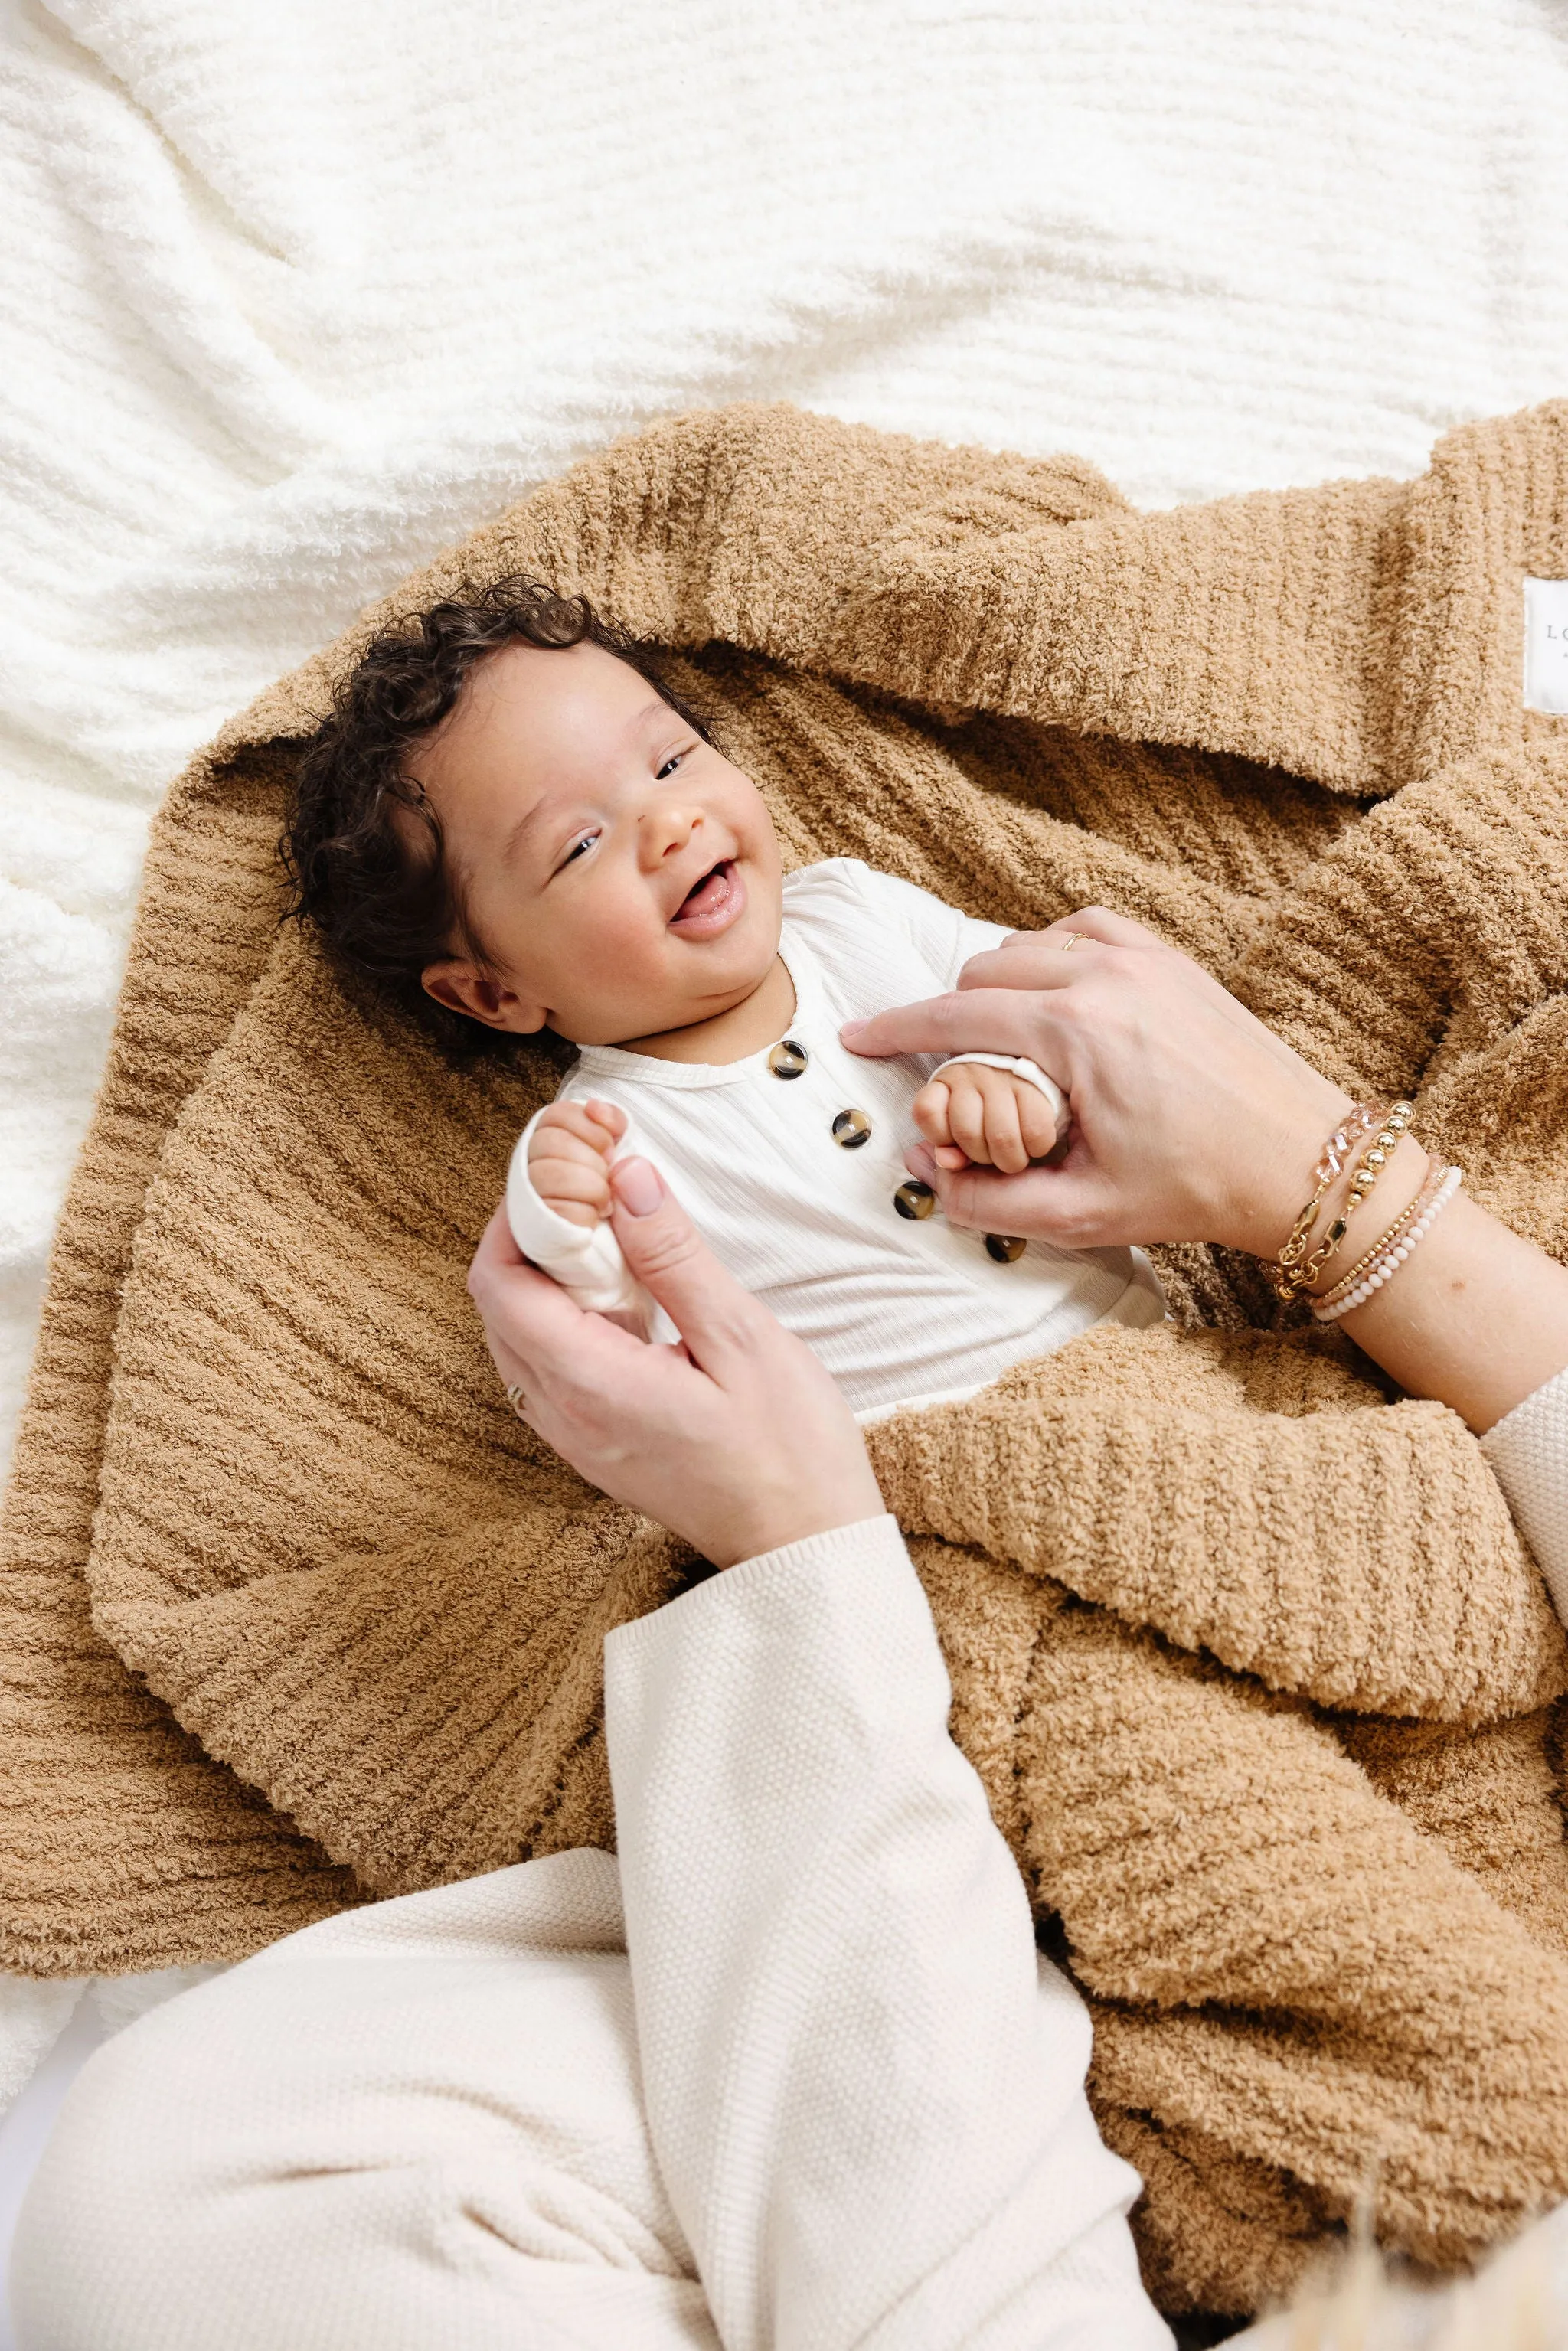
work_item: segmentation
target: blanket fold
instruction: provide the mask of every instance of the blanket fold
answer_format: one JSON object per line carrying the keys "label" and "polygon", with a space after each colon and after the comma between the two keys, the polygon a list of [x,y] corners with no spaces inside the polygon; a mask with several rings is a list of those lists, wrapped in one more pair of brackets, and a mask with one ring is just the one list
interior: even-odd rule
{"label": "blanket fold", "polygon": [[[1140,517],[1089,466],[919,444],[781,409],[709,411],[658,426],[548,485],[431,567],[232,724],[173,789],[158,822],[104,1090],[64,1219],[0,1548],[7,1833],[0,1860],[0,1958],[41,1974],[235,1955],[335,1907],[614,1834],[599,1719],[601,1638],[699,1572],[675,1541],[585,1489],[506,1413],[462,1284],[515,1135],[559,1072],[544,1050],[456,1069],[392,1008],[343,990],[281,909],[273,846],[292,759],[372,627],[519,569],[578,589],[648,641],[770,801],[789,862],[857,853],[991,919],[1033,926],[1096,899],[1154,924],[1346,1085],[1402,1091],[1488,1205],[1553,1250],[1568,1247],[1568,728],[1521,707],[1521,573],[1568,574],[1568,406],[1453,434],[1417,484],[1354,483]],[[1380,2233],[1420,2261],[1461,2262],[1568,2188],[1568,1892],[1555,1745],[1568,1646],[1477,1444],[1451,1412],[1395,1396],[1341,1336],[1281,1326],[1254,1268],[1194,1248],[1156,1252],[1181,1327],[1094,1332],[962,1406],[897,1417],[872,1433],[883,1489],[911,1536],[955,1679],[954,1725],[1097,2021],[1096,2112],[1148,2182],[1136,2220],[1147,2277],[1165,2305],[1245,2312],[1288,2284],[1375,2178]]]}

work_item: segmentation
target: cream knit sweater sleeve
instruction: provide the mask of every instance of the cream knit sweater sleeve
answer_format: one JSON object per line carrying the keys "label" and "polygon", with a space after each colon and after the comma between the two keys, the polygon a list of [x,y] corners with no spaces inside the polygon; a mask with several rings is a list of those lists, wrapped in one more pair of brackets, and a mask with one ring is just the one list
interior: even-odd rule
{"label": "cream knit sweater sleeve", "polygon": [[1481,1438],[1481,1447],[1507,1499],[1520,1531],[1535,1556],[1560,1616],[1568,1624],[1568,1371],[1567,1367],[1518,1405]]}
{"label": "cream knit sweater sleeve", "polygon": [[926,1601],[892,1518],[851,1526],[743,1563],[609,1636],[606,1646],[608,1735],[643,2090],[659,2168],[689,2241],[726,2349],[944,2351],[1150,2351],[1171,2339],[1143,2292],[1125,2216],[1139,2181],[1100,2141],[1083,2091],[1091,2024],[1076,1991],[1036,1949],[1027,1895],[973,1771],[947,1735],[950,1689]]}

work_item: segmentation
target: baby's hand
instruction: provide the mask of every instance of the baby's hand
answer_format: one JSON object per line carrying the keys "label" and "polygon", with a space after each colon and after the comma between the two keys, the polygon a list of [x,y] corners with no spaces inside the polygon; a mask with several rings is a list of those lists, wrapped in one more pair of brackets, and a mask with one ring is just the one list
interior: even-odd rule
{"label": "baby's hand", "polygon": [[535,1189],[545,1204],[567,1220],[586,1228],[597,1226],[610,1212],[612,1198],[609,1172],[616,1145],[627,1129],[627,1116],[620,1107],[600,1101],[555,1102],[543,1113],[530,1138],[528,1159],[528,1172]]}
{"label": "baby's hand", "polygon": [[1014,1072],[967,1062],[929,1081],[914,1101],[913,1114],[920,1134],[932,1145],[938,1166],[955,1172],[971,1164],[993,1166],[1001,1173],[1021,1173],[1033,1160],[1047,1156],[1057,1142],[1056,1119],[1050,1100],[1037,1086]]}

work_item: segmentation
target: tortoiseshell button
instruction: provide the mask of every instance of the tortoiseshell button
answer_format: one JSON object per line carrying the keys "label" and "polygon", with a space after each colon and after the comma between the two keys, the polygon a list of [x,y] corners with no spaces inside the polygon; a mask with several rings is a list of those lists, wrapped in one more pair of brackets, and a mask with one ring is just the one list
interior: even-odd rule
{"label": "tortoiseshell button", "polygon": [[1013,1263],[1023,1255],[1027,1247],[1026,1240],[1019,1238],[988,1234],[985,1238],[985,1246],[989,1257],[1000,1263]]}
{"label": "tortoiseshell button", "polygon": [[809,1055],[805,1047],[793,1039],[785,1038],[773,1047],[768,1055],[768,1065],[771,1072],[780,1080],[792,1081],[803,1074],[809,1064]]}
{"label": "tortoiseshell button", "polygon": [[835,1115],[831,1123],[831,1131],[834,1140],[841,1149],[853,1150],[864,1144],[871,1137],[873,1122],[862,1109],[852,1107],[844,1109]]}
{"label": "tortoiseshell button", "polygon": [[893,1196],[893,1203],[898,1214],[907,1219],[915,1220],[926,1218],[932,1214],[936,1197],[933,1188],[918,1179],[910,1178],[899,1186]]}

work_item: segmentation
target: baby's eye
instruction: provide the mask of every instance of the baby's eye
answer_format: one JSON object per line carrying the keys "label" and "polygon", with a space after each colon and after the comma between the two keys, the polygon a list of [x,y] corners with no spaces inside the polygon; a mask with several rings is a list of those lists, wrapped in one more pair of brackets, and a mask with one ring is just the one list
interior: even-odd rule
{"label": "baby's eye", "polygon": [[675,770],[681,763],[685,754],[678,753],[670,756],[656,772],[656,780],[662,780]]}
{"label": "baby's eye", "polygon": [[597,831],[587,832],[580,836],[570,846],[562,862],[563,868],[578,859],[593,845],[599,836]]}

